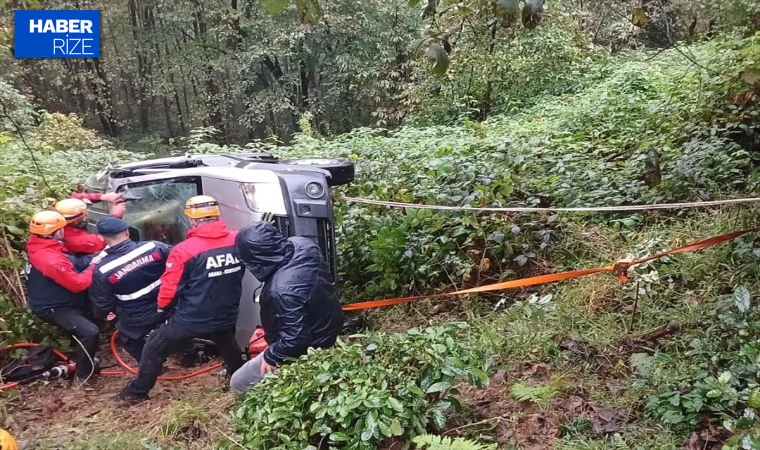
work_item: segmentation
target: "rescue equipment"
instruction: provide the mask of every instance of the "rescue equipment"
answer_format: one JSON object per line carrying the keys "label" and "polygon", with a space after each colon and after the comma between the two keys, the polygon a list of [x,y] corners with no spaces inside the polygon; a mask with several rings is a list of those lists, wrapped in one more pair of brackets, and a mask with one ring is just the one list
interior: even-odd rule
{"label": "rescue equipment", "polygon": [[265,340],[265,330],[261,327],[257,327],[249,340],[249,343],[246,349],[246,353],[249,359],[251,359],[259,354],[264,352],[268,345]]}

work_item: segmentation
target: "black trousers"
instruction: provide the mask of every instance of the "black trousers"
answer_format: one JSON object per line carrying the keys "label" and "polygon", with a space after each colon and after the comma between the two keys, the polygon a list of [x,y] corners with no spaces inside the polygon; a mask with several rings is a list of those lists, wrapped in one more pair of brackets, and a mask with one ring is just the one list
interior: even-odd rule
{"label": "black trousers", "polygon": [[75,374],[78,378],[85,379],[93,373],[93,368],[90,358],[94,359],[98,344],[99,330],[97,326],[85,316],[81,310],[76,308],[65,307],[51,309],[35,314],[46,322],[58,326],[75,337],[81,342],[81,346],[75,342],[74,360],[76,364],[76,370]]}
{"label": "black trousers", "polygon": [[146,339],[139,365],[138,374],[125,388],[125,392],[131,394],[147,394],[154,386],[161,371],[162,366],[169,355],[183,347],[189,339],[199,338],[213,341],[224,359],[227,372],[229,376],[243,365],[242,352],[235,339],[235,333],[234,326],[229,329],[210,333],[199,333],[178,325],[171,318],[167,323],[163,324],[150,335]]}
{"label": "black trousers", "polygon": [[[133,357],[139,364],[141,360],[144,347],[146,343],[146,337],[149,333],[138,338],[127,337],[124,333],[119,333],[119,339],[122,345],[129,355]],[[194,356],[195,345],[192,341],[187,341],[178,347],[177,352],[183,355]]]}

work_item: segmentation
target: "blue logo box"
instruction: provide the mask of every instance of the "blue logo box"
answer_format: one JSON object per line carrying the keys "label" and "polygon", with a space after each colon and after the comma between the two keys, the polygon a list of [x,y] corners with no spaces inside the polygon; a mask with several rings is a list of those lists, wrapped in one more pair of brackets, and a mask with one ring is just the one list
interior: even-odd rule
{"label": "blue logo box", "polygon": [[14,10],[14,54],[16,58],[100,58],[100,10]]}

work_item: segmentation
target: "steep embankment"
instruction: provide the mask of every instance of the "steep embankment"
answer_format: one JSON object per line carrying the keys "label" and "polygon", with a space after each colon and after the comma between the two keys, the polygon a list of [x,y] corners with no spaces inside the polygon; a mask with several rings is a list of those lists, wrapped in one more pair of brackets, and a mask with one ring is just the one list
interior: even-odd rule
{"label": "steep embankment", "polygon": [[[526,291],[472,299],[410,305],[372,314],[372,326],[386,330],[466,319],[470,326],[397,333],[374,333],[351,344],[311,355],[253,393],[238,412],[236,440],[247,447],[299,449],[325,441],[361,450],[394,443],[388,436],[418,434],[428,425],[521,448],[677,448],[697,429],[688,449],[705,448],[709,440],[755,433],[757,425],[748,395],[757,385],[760,311],[751,298],[760,291],[755,239],[751,236],[695,254],[681,255],[639,267],[628,286],[602,275]],[[757,189],[758,109],[754,95],[760,69],[760,36],[742,40],[723,40],[651,54],[630,54],[606,63],[607,78],[571,95],[546,99],[524,111],[485,122],[423,128],[405,127],[391,132],[362,129],[329,141],[302,133],[293,147],[275,149],[281,156],[315,155],[355,157],[359,173],[358,181],[338,194],[385,200],[461,205],[540,205],[563,206],[609,205],[749,196]],[[754,223],[755,215],[751,205],[702,211],[580,215],[441,213],[338,203],[341,270],[345,297],[349,300],[427,292],[545,272],[602,265],[630,254],[643,255]],[[10,207],[2,212],[7,232],[20,233],[31,209],[50,203],[23,142],[9,135],[0,144],[4,146],[2,198]],[[99,164],[89,152],[37,151],[39,166],[55,189],[66,187]],[[487,379],[484,353],[489,354],[491,383],[487,390],[460,386],[462,380],[480,384]],[[232,150],[202,143],[190,151],[211,152]],[[468,407],[455,413],[458,402]]]}

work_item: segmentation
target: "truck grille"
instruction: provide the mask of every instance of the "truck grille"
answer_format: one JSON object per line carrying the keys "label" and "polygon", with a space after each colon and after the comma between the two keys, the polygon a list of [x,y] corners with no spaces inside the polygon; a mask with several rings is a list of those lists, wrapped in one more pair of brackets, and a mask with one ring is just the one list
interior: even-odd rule
{"label": "truck grille", "polygon": [[[316,240],[321,250],[323,256],[329,267],[329,269],[334,279],[337,279],[337,272],[336,255],[334,245],[334,231],[332,225],[328,219],[317,219],[317,233]],[[275,225],[281,234],[290,237],[290,222],[288,217],[284,216],[275,216]]]}
{"label": "truck grille", "polygon": [[325,219],[318,219],[318,243],[322,251],[323,256],[327,262],[330,270],[330,271],[335,279],[337,276],[337,272],[335,251],[334,242],[335,244],[333,227],[329,220]]}

